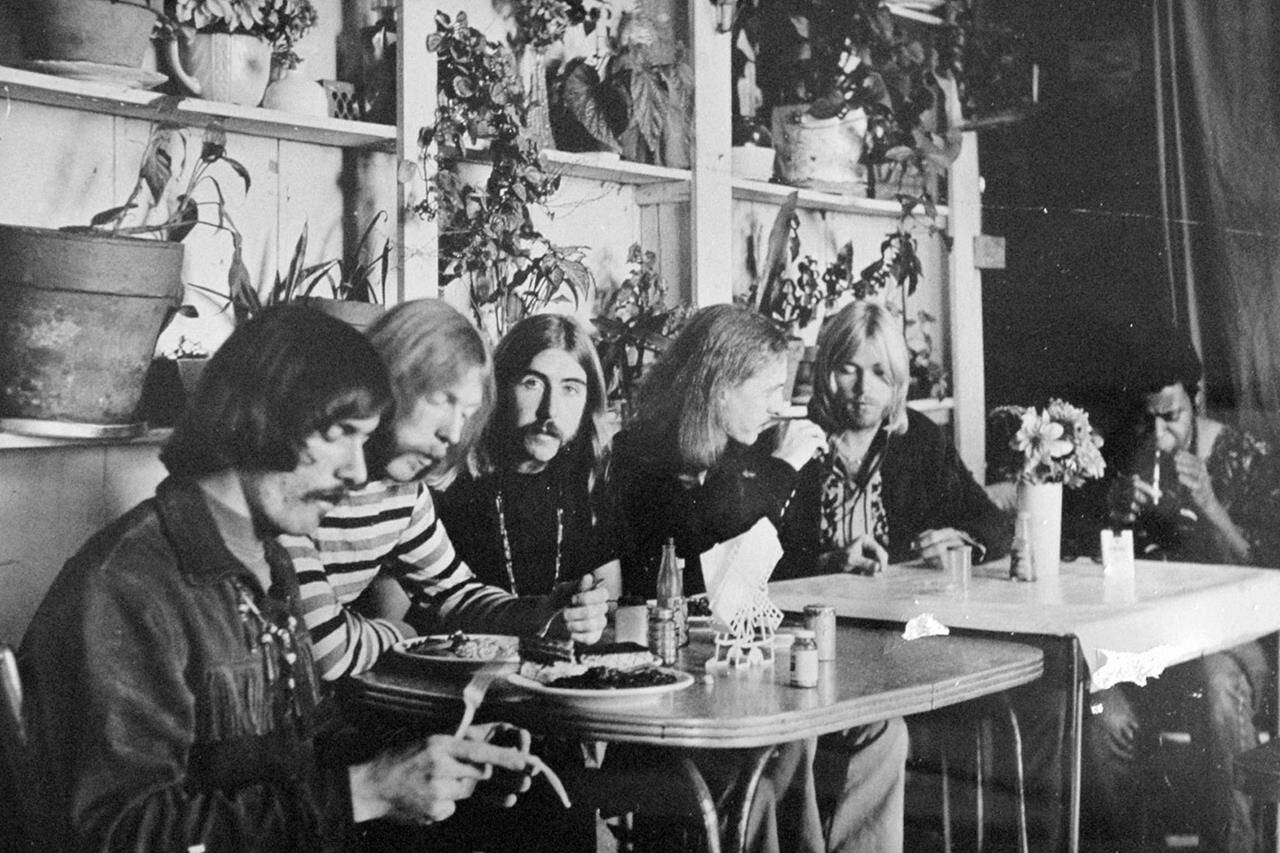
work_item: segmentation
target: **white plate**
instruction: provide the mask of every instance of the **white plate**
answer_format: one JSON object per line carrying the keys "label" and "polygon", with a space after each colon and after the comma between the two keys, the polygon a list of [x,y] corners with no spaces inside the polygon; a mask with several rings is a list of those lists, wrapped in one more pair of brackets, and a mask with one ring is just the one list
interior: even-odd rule
{"label": "white plate", "polygon": [[432,635],[401,640],[392,647],[392,651],[403,659],[456,670],[467,671],[477,669],[491,662],[507,664],[514,670],[519,665],[518,637],[511,635],[477,634],[466,634],[467,637],[482,641],[491,641],[501,644],[504,648],[504,652],[490,659],[460,657],[447,651],[414,650],[417,646],[448,642],[452,635]]}
{"label": "white plate", "polygon": [[639,698],[645,698],[673,692],[686,688],[694,682],[693,676],[681,671],[664,668],[660,671],[676,675],[678,679],[672,683],[631,688],[601,689],[554,687],[516,673],[507,674],[505,678],[509,683],[534,693],[570,703],[620,701],[632,701]]}

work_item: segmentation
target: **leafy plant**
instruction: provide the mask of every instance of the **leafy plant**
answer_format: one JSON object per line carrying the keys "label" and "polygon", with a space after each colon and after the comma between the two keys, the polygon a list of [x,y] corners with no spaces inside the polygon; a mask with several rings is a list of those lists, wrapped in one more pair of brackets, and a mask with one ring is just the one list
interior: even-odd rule
{"label": "leafy plant", "polygon": [[560,43],[569,27],[583,25],[588,35],[593,31],[605,9],[601,0],[510,0],[506,5],[516,25],[508,40],[513,50],[520,51],[528,47],[538,50],[544,50]]}
{"label": "leafy plant", "polygon": [[766,109],[802,102],[814,118],[842,117],[856,109],[868,115],[862,158],[869,167],[870,191],[874,196],[878,167],[887,167],[885,177],[896,181],[896,191],[919,197],[932,195],[929,190],[910,187],[905,179],[916,174],[925,182],[944,172],[960,152],[959,111],[947,103],[958,104],[957,89],[966,38],[973,26],[967,0],[935,0],[929,13],[899,0],[787,0],[748,7],[738,26],[758,53],[756,75]]}
{"label": "leafy plant", "polygon": [[923,310],[917,310],[915,319],[904,319],[907,346],[910,354],[909,368],[910,384],[908,398],[913,399],[929,397],[943,399],[949,392],[948,374],[939,361],[934,358],[934,341],[930,328],[936,324],[936,317]]}
{"label": "leafy plant", "polygon": [[311,0],[170,0],[172,18],[178,24],[203,32],[244,33],[260,36],[271,43],[274,62],[286,68],[296,68],[299,59],[295,51],[296,45],[317,22],[318,16]]}
{"label": "leafy plant", "polygon": [[672,51],[654,35],[654,23],[642,6],[623,15],[616,36],[610,38],[610,54],[601,58],[577,57],[564,65],[552,86],[552,116],[559,146],[568,150],[589,150],[601,147],[621,154],[627,160],[685,168],[690,162],[693,91],[693,73],[681,44]]}
{"label": "leafy plant", "polygon": [[[140,165],[138,177],[129,197],[124,204],[102,211],[91,218],[90,225],[65,228],[70,231],[100,231],[119,236],[140,236],[179,242],[197,225],[211,227],[228,234],[232,242],[232,255],[228,270],[228,295],[233,302],[253,289],[243,259],[243,238],[227,210],[222,185],[214,171],[219,165],[227,167],[242,181],[246,195],[251,187],[250,173],[240,162],[227,156],[225,132],[213,126],[204,129],[199,157],[181,191],[175,195],[170,190],[172,183],[185,169],[187,140],[180,127],[167,123],[153,125]],[[212,187],[214,201],[197,202],[197,192],[204,186]],[[211,208],[215,218],[202,218],[202,211]]]}
{"label": "leafy plant", "polygon": [[597,349],[603,369],[610,399],[629,400],[645,369],[645,360],[648,353],[660,354],[683,325],[690,312],[688,305],[672,307],[667,304],[667,287],[659,272],[657,255],[635,243],[629,248],[627,262],[631,266],[627,276],[606,298],[594,321],[599,335]]}
{"label": "leafy plant", "polygon": [[436,168],[417,212],[439,222],[440,280],[445,284],[463,278],[468,280],[472,309],[478,322],[499,337],[513,321],[563,297],[576,307],[589,293],[593,282],[578,249],[554,246],[532,223],[531,208],[543,204],[559,188],[559,177],[544,170],[537,147],[527,134],[523,101],[510,52],[470,27],[463,12],[454,19],[437,12],[437,30],[426,43],[438,56],[440,95],[435,125],[418,134],[424,158],[429,157],[432,144],[461,153],[467,141],[482,133],[489,137],[490,172],[483,188],[463,180],[456,156],[436,156]]}

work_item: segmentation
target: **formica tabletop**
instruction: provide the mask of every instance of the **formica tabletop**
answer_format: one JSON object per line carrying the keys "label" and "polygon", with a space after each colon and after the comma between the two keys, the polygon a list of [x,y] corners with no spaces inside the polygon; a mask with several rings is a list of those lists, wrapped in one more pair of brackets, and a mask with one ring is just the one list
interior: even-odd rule
{"label": "formica tabletop", "polygon": [[[1035,680],[1044,671],[1042,650],[1010,641],[962,637],[935,637],[906,641],[899,632],[841,624],[837,630],[837,660],[822,663],[817,688],[797,688],[789,685],[789,651],[779,650],[772,666],[744,668],[707,676],[703,664],[715,652],[710,630],[694,630],[691,644],[682,650],[676,667],[694,674],[692,685],[674,692],[622,701],[570,700],[531,694],[502,681],[492,687],[480,716],[515,723],[537,731],[567,733],[586,739],[685,747],[718,748],[763,746],[814,736],[880,720],[931,710],[996,692]],[[351,680],[348,697],[364,706],[456,723],[465,676],[451,679],[414,662],[389,662]]]}

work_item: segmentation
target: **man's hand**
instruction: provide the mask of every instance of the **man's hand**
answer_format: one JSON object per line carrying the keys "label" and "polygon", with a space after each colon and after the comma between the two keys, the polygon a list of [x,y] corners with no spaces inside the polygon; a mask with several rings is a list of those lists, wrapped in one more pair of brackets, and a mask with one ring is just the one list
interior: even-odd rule
{"label": "man's hand", "polygon": [[778,429],[777,445],[772,455],[785,461],[798,472],[816,453],[825,448],[827,441],[826,435],[818,425],[808,419],[796,419],[782,422]]}
{"label": "man's hand", "polygon": [[1157,505],[1160,497],[1153,486],[1135,474],[1129,478],[1117,480],[1111,489],[1109,496],[1112,521],[1121,526],[1132,526],[1140,515]]}
{"label": "man's hand", "polygon": [[552,595],[552,604],[559,611],[552,621],[547,633],[557,636],[566,636],[578,643],[591,644],[599,640],[607,623],[608,599],[608,589],[591,575],[586,575],[576,582],[565,582],[558,585]]}
{"label": "man's hand", "polygon": [[1212,482],[1204,462],[1198,455],[1187,451],[1179,451],[1174,457],[1179,481],[1188,491],[1192,500],[1199,509],[1206,513],[1212,512],[1219,503],[1212,486]]}
{"label": "man's hand", "polygon": [[470,796],[478,782],[492,777],[494,768],[523,773],[531,765],[525,741],[520,749],[495,745],[483,740],[490,727],[473,727],[465,738],[437,734],[405,747],[385,751],[369,762],[348,768],[355,822],[387,817],[398,821],[425,824],[443,820],[453,814],[457,802]]}
{"label": "man's hand", "polygon": [[861,534],[847,548],[826,553],[819,558],[819,565],[825,573],[846,573],[862,575],[872,575],[883,571],[888,564],[888,553],[871,535]]}
{"label": "man's hand", "polygon": [[919,553],[929,564],[941,567],[945,566],[946,554],[949,548],[963,546],[972,547],[975,540],[953,527],[922,531],[913,544],[913,549]]}

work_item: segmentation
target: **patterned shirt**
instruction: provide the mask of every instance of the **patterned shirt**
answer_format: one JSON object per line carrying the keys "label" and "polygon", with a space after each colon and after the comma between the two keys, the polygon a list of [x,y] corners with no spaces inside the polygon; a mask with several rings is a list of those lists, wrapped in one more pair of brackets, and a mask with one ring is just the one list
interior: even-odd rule
{"label": "patterned shirt", "polygon": [[866,482],[860,486],[855,477],[848,474],[838,454],[828,450],[824,457],[826,463],[820,499],[820,547],[822,551],[842,550],[848,548],[860,535],[869,534],[883,547],[889,547],[889,526],[883,503],[883,483],[879,465],[875,466]]}
{"label": "patterned shirt", "polygon": [[[1280,468],[1267,443],[1229,425],[1222,425],[1205,463],[1216,497],[1250,546],[1250,564],[1280,569],[1280,525],[1276,521],[1280,514]],[[1161,530],[1160,514],[1145,515],[1141,522],[1156,544],[1152,555],[1195,562],[1222,562],[1221,555],[1215,550],[1214,537],[1204,528],[1210,523],[1200,517],[1184,487],[1179,485],[1173,497],[1175,505],[1189,509],[1177,515],[1176,531]]]}
{"label": "patterned shirt", "polygon": [[499,589],[480,583],[456,553],[444,527],[438,519],[426,484],[379,481],[355,492],[325,517],[314,539],[294,536],[280,537],[297,569],[304,620],[312,636],[317,666],[327,681],[368,670],[382,653],[404,636],[398,626],[386,620],[361,616],[345,607],[362,593],[380,571],[386,571],[402,585],[417,613],[443,630],[463,629],[469,621],[494,619],[499,609],[515,597]]}

